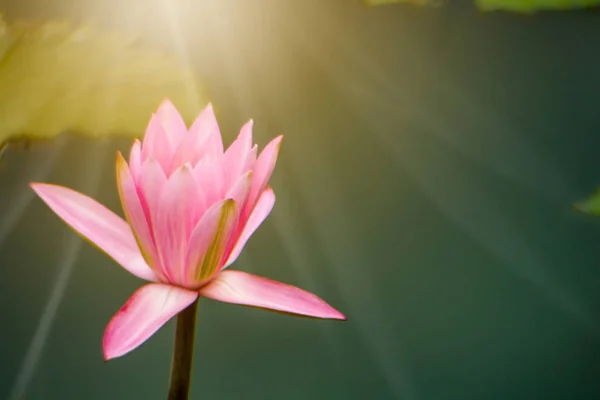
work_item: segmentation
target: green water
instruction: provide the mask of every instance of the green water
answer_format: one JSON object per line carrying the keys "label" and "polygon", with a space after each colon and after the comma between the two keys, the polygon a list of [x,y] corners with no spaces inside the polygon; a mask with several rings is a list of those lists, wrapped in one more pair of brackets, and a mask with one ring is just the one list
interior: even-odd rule
{"label": "green water", "polygon": [[[434,10],[395,6],[368,9],[348,0],[198,2],[179,13],[175,31],[170,26],[159,1],[149,1],[145,7],[115,0],[90,4],[73,0],[50,6],[45,1],[0,2],[11,17],[71,18],[144,33],[146,40],[168,48],[174,37],[184,38],[183,47],[210,90],[227,144],[247,118],[255,118],[255,140],[262,146],[279,132],[286,135],[272,184],[278,199],[275,208],[232,267],[295,284],[318,294],[349,317],[346,323],[295,318],[203,299],[200,303],[192,399],[405,399],[409,400],[528,399],[597,400],[600,396],[600,221],[574,212],[570,204],[587,196],[600,184],[600,14],[590,12],[537,15],[482,14],[459,2]],[[66,136],[54,143],[35,144],[31,149],[9,148],[0,167],[0,289],[1,347],[0,399],[163,399],[166,393],[174,327],[170,322],[138,350],[108,363],[102,361],[101,340],[107,321],[141,283],[70,231],[26,186],[31,179],[52,182],[78,189],[120,212],[114,178],[114,151],[130,147],[127,140],[97,142]]]}

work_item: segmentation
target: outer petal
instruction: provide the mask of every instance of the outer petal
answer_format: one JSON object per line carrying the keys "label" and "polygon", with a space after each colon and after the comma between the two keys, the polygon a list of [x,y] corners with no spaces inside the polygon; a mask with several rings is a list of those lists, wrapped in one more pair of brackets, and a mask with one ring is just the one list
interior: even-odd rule
{"label": "outer petal", "polygon": [[117,152],[117,185],[121,201],[126,217],[135,236],[142,254],[149,265],[155,269],[158,264],[157,255],[150,223],[147,212],[144,211],[133,176],[120,152]]}
{"label": "outer petal", "polygon": [[137,290],[111,320],[106,328],[103,340],[104,359],[109,360],[123,355],[133,350],[142,344],[170,319],[195,301],[199,295],[195,292],[164,284],[148,284]]}
{"label": "outer petal", "polygon": [[201,281],[202,269],[204,263],[205,257],[214,241],[218,231],[233,214],[235,208],[235,204],[233,200],[229,199],[220,201],[211,206],[204,214],[194,229],[189,242],[186,260],[186,270],[185,275],[186,281],[182,282],[184,287],[198,287]]}
{"label": "outer petal", "polygon": [[142,161],[144,161],[150,157],[155,158],[161,166],[165,174],[169,175],[170,173],[171,160],[173,156],[173,151],[167,134],[160,121],[160,119],[157,115],[153,115],[146,130],[142,147]]}
{"label": "outer petal", "polygon": [[247,172],[239,176],[233,186],[228,192],[224,198],[233,199],[236,203],[236,205],[243,205],[247,198],[250,188],[252,177],[252,171],[247,171]]}
{"label": "outer petal", "polygon": [[242,230],[240,235],[229,255],[223,267],[224,268],[232,264],[237,258],[245,245],[251,236],[267,217],[273,208],[275,201],[275,195],[271,188],[267,188],[263,192],[249,218]]}
{"label": "outer petal", "polygon": [[251,213],[259,197],[267,185],[276,163],[277,157],[283,136],[279,136],[270,142],[261,153],[253,168],[253,180],[245,209],[242,215],[243,221]]}
{"label": "outer petal", "polygon": [[135,181],[137,182],[138,177],[140,170],[142,166],[141,153],[141,142],[136,138],[130,152],[129,163],[129,167],[133,176]]}
{"label": "outer petal", "polygon": [[158,109],[157,114],[169,140],[172,149],[176,149],[187,134],[187,127],[181,116],[173,103],[169,99],[164,99]]}
{"label": "outer petal", "polygon": [[116,214],[94,200],[84,195],[70,189],[55,185],[36,183],[32,183],[31,187],[53,211],[73,229],[98,247],[131,273],[136,276],[149,281],[157,281],[157,277],[143,259],[133,234],[128,224]]}
{"label": "outer petal", "polygon": [[[241,224],[243,223],[240,218],[246,202],[250,188],[252,177],[252,171],[250,170],[239,177],[233,186],[228,192],[226,196],[227,199],[233,199],[236,204],[236,224],[226,244],[225,252],[224,253],[222,263],[224,263],[227,259],[238,239],[242,228]],[[223,264],[218,267],[222,268]]]}
{"label": "outer petal", "polygon": [[262,308],[288,313],[318,318],[346,320],[345,316],[315,295],[296,287],[240,271],[222,271],[214,280],[200,290],[201,295],[215,300],[232,303]]}
{"label": "outer petal", "polygon": [[237,208],[234,200],[230,199],[226,199],[223,203],[219,217],[216,233],[212,238],[201,263],[195,269],[195,273],[194,280],[202,284],[211,279],[221,268],[227,250],[227,246],[230,242],[231,237],[235,232],[237,224]]}
{"label": "outer petal", "polygon": [[198,211],[198,202],[200,201],[199,190],[191,170],[188,165],[184,165],[173,174],[163,188],[159,201],[156,221],[154,225],[154,232],[159,255],[162,261],[163,271],[169,281],[180,284],[183,280],[183,273],[185,266],[185,259],[187,252],[187,245],[193,229],[199,218]]}

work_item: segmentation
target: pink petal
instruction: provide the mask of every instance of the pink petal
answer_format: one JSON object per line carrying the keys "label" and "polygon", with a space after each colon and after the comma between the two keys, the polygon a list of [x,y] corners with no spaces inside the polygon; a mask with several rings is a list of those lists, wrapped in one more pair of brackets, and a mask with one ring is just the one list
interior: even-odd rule
{"label": "pink petal", "polygon": [[158,211],[158,202],[163,188],[167,181],[167,177],[159,164],[155,159],[150,157],[143,164],[140,173],[140,177],[138,182],[138,186],[140,193],[140,199],[147,209],[148,216],[151,227],[156,220],[156,216]]}
{"label": "pink petal", "polygon": [[345,316],[315,295],[296,287],[240,271],[227,270],[222,272],[212,281],[200,290],[200,295],[219,301],[268,309],[288,313],[324,319],[337,319],[346,320]]}
{"label": "pink petal", "polygon": [[246,157],[245,164],[242,168],[242,171],[247,170],[252,170],[254,167],[255,162],[256,164],[258,150],[258,146],[255,144],[250,150]]}
{"label": "pink petal", "polygon": [[233,186],[228,192],[224,198],[233,199],[236,203],[236,205],[244,205],[249,193],[252,176],[252,171],[248,171],[243,174],[239,176]]}
{"label": "pink petal", "polygon": [[226,199],[223,203],[219,217],[216,233],[213,237],[210,244],[205,252],[203,259],[196,264],[194,281],[204,283],[213,277],[216,272],[220,270],[226,254],[228,244],[230,243],[231,237],[235,232],[238,219],[238,214],[236,205],[234,200],[230,199]]}
{"label": "pink petal", "polygon": [[214,244],[219,229],[226,229],[226,225],[231,224],[235,210],[235,202],[229,198],[218,202],[211,206],[202,217],[193,231],[188,246],[188,253],[186,259],[186,271],[185,275],[186,279],[182,286],[193,288],[198,287],[202,281],[211,277],[214,269],[212,273],[207,269],[203,270],[205,258]]}
{"label": "pink petal", "polygon": [[155,158],[159,163],[166,175],[170,175],[171,160],[173,156],[173,150],[166,132],[161,123],[160,119],[157,115],[153,115],[146,130],[142,147],[142,161],[146,160],[150,157]]}
{"label": "pink petal", "polygon": [[199,295],[195,292],[164,284],[148,284],[137,290],[113,317],[106,328],[103,340],[103,348],[105,361],[124,355],[138,347],[174,316],[194,302]]}
{"label": "pink petal", "polygon": [[244,220],[252,211],[259,197],[267,185],[276,163],[277,157],[283,136],[279,136],[270,142],[261,153],[253,167],[253,180],[245,209],[242,215],[242,220]]}
{"label": "pink petal", "polygon": [[253,164],[255,161],[256,153],[254,153],[254,159],[252,159],[252,134],[253,120],[249,120],[242,128],[238,137],[231,145],[224,154],[223,160],[224,182],[226,188],[230,188],[236,181],[240,175],[251,169]]}
{"label": "pink petal", "polygon": [[129,167],[135,181],[137,182],[138,175],[142,166],[141,153],[141,142],[136,138],[130,152],[129,163]]}
{"label": "pink petal", "polygon": [[185,163],[190,163],[192,166],[196,166],[197,162],[201,159],[203,153],[202,148],[203,142],[200,140],[206,140],[206,137],[203,138],[196,135],[187,134],[183,139],[176,150],[175,150],[173,158],[171,162],[171,170],[175,170]]}
{"label": "pink petal", "polygon": [[187,245],[193,229],[200,217],[197,212],[199,203],[201,199],[199,190],[191,170],[188,165],[184,165],[174,173],[164,186],[159,200],[157,216],[154,226],[154,231],[158,252],[162,260],[163,272],[170,282],[179,284],[183,282],[183,274],[185,266],[185,259],[187,252]]}
{"label": "pink petal", "polygon": [[206,207],[209,207],[218,201],[223,199],[224,194],[223,181],[223,171],[221,161],[221,156],[207,156],[200,161],[194,168],[193,172],[197,183],[201,189],[204,196]]}
{"label": "pink petal", "polygon": [[252,176],[252,171],[247,171],[246,173],[238,177],[237,181],[225,196],[225,198],[234,200],[236,204],[236,225],[232,234],[231,234],[227,243],[224,255],[225,261],[229,255],[238,238],[241,231],[241,226],[240,213],[243,209],[249,192]]}
{"label": "pink petal", "polygon": [[158,264],[156,249],[154,243],[154,239],[148,219],[140,200],[134,179],[126,162],[119,151],[117,154],[117,185],[123,209],[127,219],[134,234],[142,254],[149,266],[156,268]]}
{"label": "pink petal", "polygon": [[216,158],[222,156],[223,148],[219,127],[213,111],[212,105],[209,104],[199,115],[190,129],[189,133],[184,138],[176,149],[172,161],[172,168],[175,169],[187,162],[191,163],[194,167],[202,159],[206,157]]}
{"label": "pink petal", "polygon": [[209,103],[196,119],[190,128],[189,133],[191,135],[196,135],[200,137],[199,143],[203,143],[202,151],[199,156],[211,155],[215,156],[223,154],[223,146],[221,134],[212,104]]}
{"label": "pink petal", "polygon": [[144,261],[129,225],[120,217],[105,207],[89,197],[67,188],[55,185],[38,183],[32,183],[31,187],[50,208],[73,229],[95,245],[131,273],[140,278],[150,281],[157,281],[156,275]]}
{"label": "pink petal", "polygon": [[169,140],[172,149],[176,149],[187,134],[187,127],[180,114],[174,105],[169,99],[164,99],[158,109],[157,114]]}
{"label": "pink petal", "polygon": [[242,230],[240,235],[225,263],[223,268],[224,268],[232,264],[237,258],[251,236],[267,217],[273,208],[275,201],[275,195],[271,188],[266,188],[263,192],[249,218]]}

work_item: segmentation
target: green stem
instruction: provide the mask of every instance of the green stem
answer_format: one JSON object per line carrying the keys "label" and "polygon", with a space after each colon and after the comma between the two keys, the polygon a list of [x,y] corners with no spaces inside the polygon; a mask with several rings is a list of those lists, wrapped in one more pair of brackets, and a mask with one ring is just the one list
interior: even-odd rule
{"label": "green stem", "polygon": [[184,310],[178,314],[172,363],[171,370],[170,385],[168,395],[168,400],[188,400],[189,397],[194,348],[196,320],[198,304],[198,299]]}

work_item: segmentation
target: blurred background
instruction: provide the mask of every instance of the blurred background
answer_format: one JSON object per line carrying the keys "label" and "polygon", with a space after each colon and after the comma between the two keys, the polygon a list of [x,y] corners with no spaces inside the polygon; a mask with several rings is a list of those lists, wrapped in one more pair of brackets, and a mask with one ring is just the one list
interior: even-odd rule
{"label": "blurred background", "polygon": [[[255,140],[261,149],[269,139],[283,132],[285,139],[272,182],[278,200],[271,215],[251,239],[234,268],[288,282],[318,294],[349,317],[344,323],[296,318],[207,300],[200,300],[192,399],[404,399],[408,400],[527,399],[599,400],[600,396],[600,219],[574,211],[572,204],[591,194],[600,182],[600,14],[596,11],[552,12],[529,15],[479,11],[468,1],[452,1],[441,7],[394,5],[371,7],[352,0],[212,0],[2,1],[0,7],[8,24],[18,20],[67,21],[77,26],[88,24],[153,49],[147,60],[125,46],[122,53],[142,62],[132,65],[123,86],[144,75],[136,84],[158,87],[150,96],[127,97],[102,84],[87,86],[88,119],[57,126],[40,136],[61,135],[51,140],[11,143],[3,153],[0,168],[0,340],[0,399],[163,399],[167,389],[174,330],[173,320],[132,354],[104,364],[100,343],[107,321],[141,283],[71,231],[29,190],[28,181],[52,182],[81,190],[121,214],[114,178],[115,150],[128,151],[132,135],[139,135],[165,92],[191,117],[212,101],[227,145],[247,119],[255,119]],[[5,135],[34,135],[58,115],[69,115],[81,97],[64,98],[79,87],[64,73],[60,84],[40,97],[31,77],[3,73],[11,52],[0,61],[0,131]],[[181,66],[182,87],[174,89],[146,71],[168,59]],[[109,71],[118,61],[90,47],[81,55],[96,70]],[[49,64],[24,60],[14,71],[33,67],[37,77],[53,77]],[[110,124],[119,114],[128,118],[133,102],[140,115],[135,121]],[[101,92],[113,100],[104,109],[93,101]],[[28,114],[19,114],[32,99],[38,101]],[[76,66],[80,59],[74,55],[68,65]]]}

